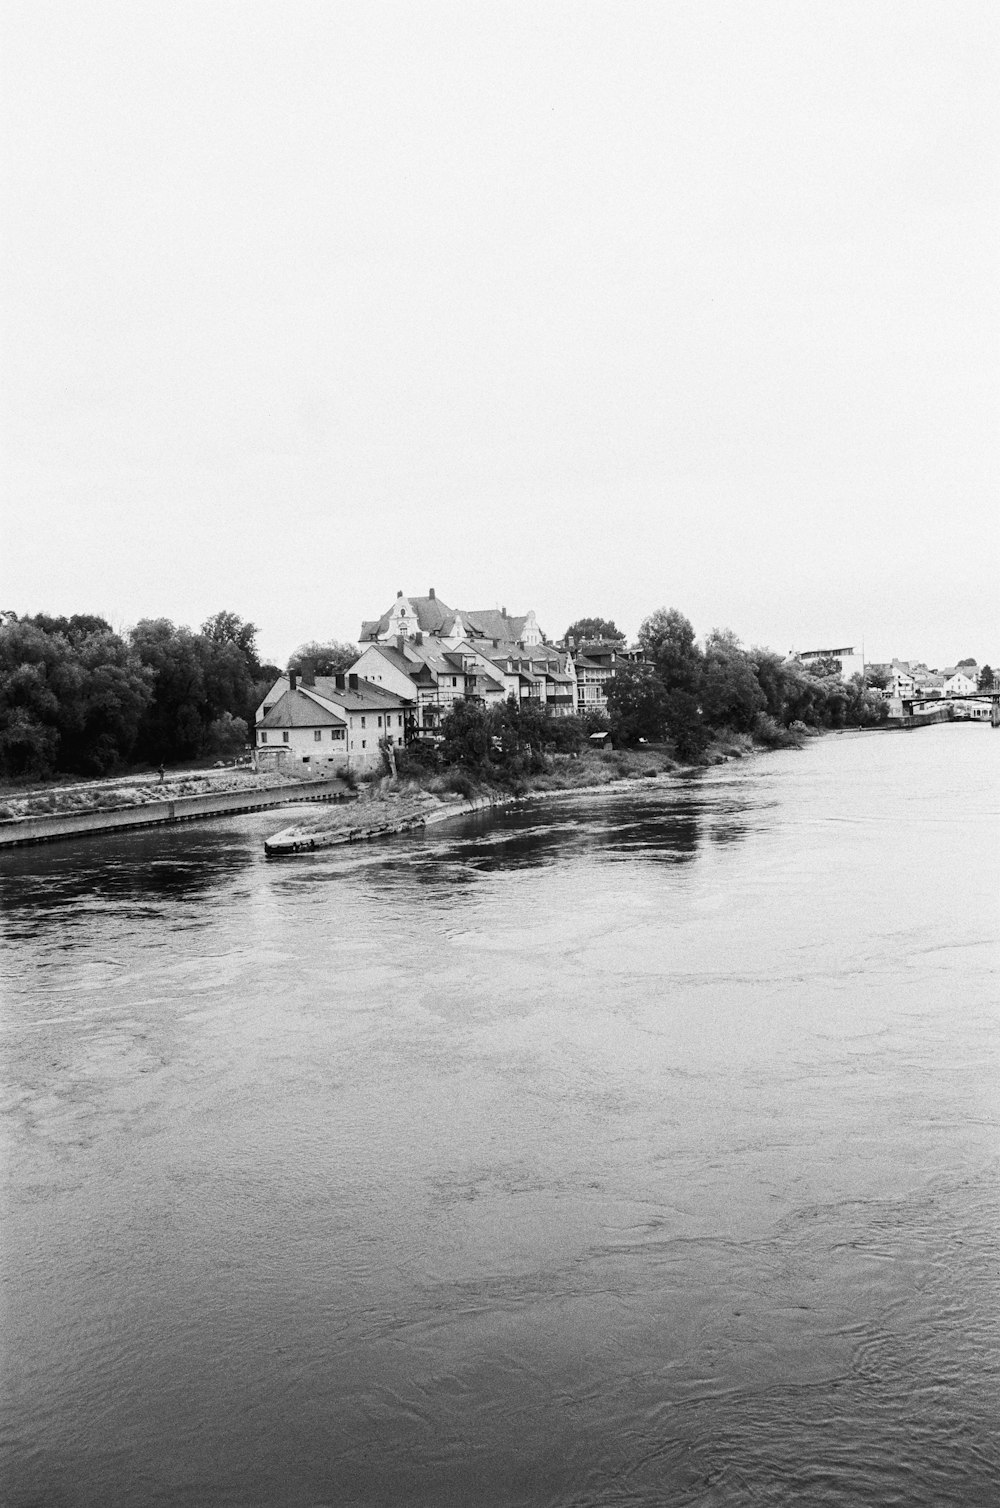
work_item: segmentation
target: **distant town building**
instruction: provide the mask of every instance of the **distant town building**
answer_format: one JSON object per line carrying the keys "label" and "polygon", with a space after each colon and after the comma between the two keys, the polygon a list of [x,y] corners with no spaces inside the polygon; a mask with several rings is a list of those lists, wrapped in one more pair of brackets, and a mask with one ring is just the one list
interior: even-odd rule
{"label": "distant town building", "polygon": [[844,681],[849,680],[856,674],[864,674],[864,655],[851,646],[835,648],[812,649],[805,651],[790,651],[789,658],[795,658],[808,667],[817,667],[827,663]]}
{"label": "distant town building", "polygon": [[432,586],[426,596],[407,596],[400,589],[393,604],[379,619],[363,621],[359,642],[392,642],[400,636],[413,639],[417,634],[429,635],[456,645],[464,641],[490,641],[495,646],[513,644],[528,648],[540,645],[544,640],[533,610],[523,615],[509,616],[505,607],[479,610],[452,609],[439,598]]}

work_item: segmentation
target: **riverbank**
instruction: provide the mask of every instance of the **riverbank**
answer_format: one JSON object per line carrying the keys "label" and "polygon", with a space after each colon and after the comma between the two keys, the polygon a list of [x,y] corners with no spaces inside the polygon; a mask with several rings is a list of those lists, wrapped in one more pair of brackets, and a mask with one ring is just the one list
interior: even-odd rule
{"label": "riverbank", "polygon": [[275,782],[254,786],[249,783],[237,783],[227,788],[136,801],[126,805],[97,805],[81,810],[66,810],[0,821],[0,850],[82,836],[233,815],[304,802],[343,803],[349,794],[339,779],[324,779],[304,782]]}
{"label": "riverbank", "polygon": [[663,745],[649,745],[634,749],[610,751],[586,751],[577,757],[553,756],[549,770],[522,778],[514,788],[482,782],[460,767],[438,774],[411,779],[386,777],[368,785],[358,802],[345,809],[332,809],[311,815],[265,840],[265,853],[273,859],[410,831],[463,815],[524,800],[630,784],[640,781],[686,775],[699,768],[746,757],[757,749],[748,737],[736,735],[714,743],[701,764],[695,766],[679,764]]}

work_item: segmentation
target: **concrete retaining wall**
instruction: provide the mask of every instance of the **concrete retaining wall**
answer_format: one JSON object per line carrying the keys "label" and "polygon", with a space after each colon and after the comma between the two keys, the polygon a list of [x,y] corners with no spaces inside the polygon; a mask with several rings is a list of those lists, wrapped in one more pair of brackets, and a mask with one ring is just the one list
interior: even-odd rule
{"label": "concrete retaining wall", "polygon": [[298,802],[329,801],[342,798],[346,794],[344,784],[335,778],[306,783],[301,782],[264,789],[248,789],[177,798],[124,808],[18,819],[0,824],[0,848],[17,846],[129,828],[139,828],[253,811]]}

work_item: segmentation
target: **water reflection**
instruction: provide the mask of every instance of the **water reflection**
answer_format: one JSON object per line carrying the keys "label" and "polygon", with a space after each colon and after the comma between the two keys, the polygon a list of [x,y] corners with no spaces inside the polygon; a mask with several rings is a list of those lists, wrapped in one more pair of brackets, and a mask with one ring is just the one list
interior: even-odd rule
{"label": "water reflection", "polygon": [[190,901],[204,896],[239,873],[248,863],[247,837],[214,824],[211,828],[201,827],[151,829],[125,835],[112,834],[13,851],[0,857],[0,909],[12,938],[25,935],[19,928],[47,919],[67,926],[87,908],[106,908],[120,915],[150,915],[165,904]]}

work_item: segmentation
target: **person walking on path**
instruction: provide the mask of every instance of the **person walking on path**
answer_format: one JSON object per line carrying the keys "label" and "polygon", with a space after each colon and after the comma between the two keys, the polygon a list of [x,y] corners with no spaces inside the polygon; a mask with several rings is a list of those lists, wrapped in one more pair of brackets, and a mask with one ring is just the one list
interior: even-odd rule
{"label": "person walking on path", "polygon": [[159,783],[163,783],[165,778],[165,765],[161,762],[158,767],[158,771]]}

